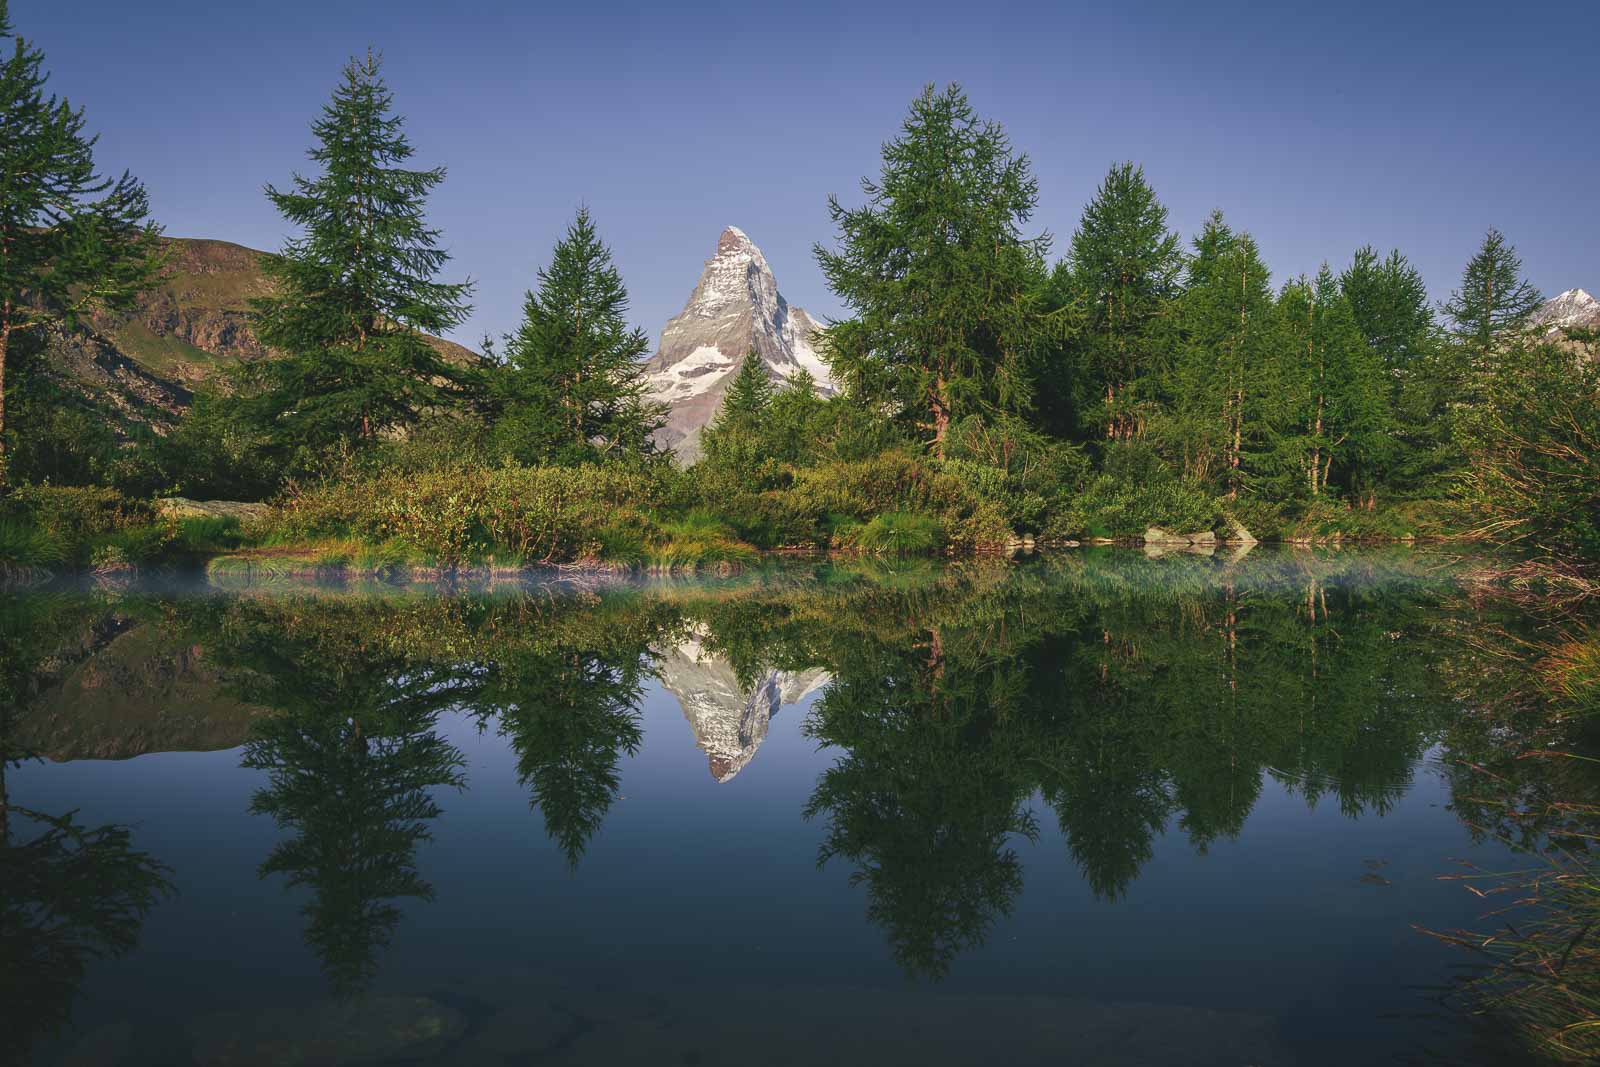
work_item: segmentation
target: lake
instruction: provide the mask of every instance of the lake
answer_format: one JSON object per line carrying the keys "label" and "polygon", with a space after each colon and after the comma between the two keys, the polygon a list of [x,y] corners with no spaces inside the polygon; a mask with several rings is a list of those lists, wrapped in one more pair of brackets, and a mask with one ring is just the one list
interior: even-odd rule
{"label": "lake", "polygon": [[1516,637],[1534,623],[1456,585],[1449,560],[1420,551],[1306,553],[1259,547],[1240,558],[1111,549],[949,565],[791,562],[720,581],[623,580],[581,575],[470,587],[284,584],[212,586],[201,580],[66,583],[0,594],[6,862],[0,888],[1,1043],[14,1062],[57,1065],[314,1064],[1298,1064],[1511,1062],[1444,994],[1472,957],[1418,929],[1485,928],[1488,905],[1449,875],[1521,864],[1511,849],[1567,828],[1527,819],[1506,828],[1501,801],[1547,787],[1538,765],[1495,772],[1505,730],[1483,711],[1516,683]]}

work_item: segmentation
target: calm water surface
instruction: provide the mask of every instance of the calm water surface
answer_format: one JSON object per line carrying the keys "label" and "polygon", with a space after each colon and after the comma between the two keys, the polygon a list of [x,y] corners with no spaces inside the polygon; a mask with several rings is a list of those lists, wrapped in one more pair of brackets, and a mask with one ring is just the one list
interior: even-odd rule
{"label": "calm water surface", "polygon": [[950,567],[788,566],[727,581],[529,585],[487,588],[79,586],[0,594],[6,861],[0,888],[0,1054],[20,1063],[100,1065],[920,1063],[1306,1064],[1499,1062],[1483,1037],[1437,1001],[1466,958],[1415,929],[1480,925],[1485,905],[1449,876],[1463,859],[1493,869],[1517,862],[1494,834],[1495,787],[1477,772],[1496,740],[1477,712],[1492,697],[1481,637],[1518,621],[1457,591],[1444,561],[1416,553],[1308,555],[1258,549],[1239,560],[1112,551]]}

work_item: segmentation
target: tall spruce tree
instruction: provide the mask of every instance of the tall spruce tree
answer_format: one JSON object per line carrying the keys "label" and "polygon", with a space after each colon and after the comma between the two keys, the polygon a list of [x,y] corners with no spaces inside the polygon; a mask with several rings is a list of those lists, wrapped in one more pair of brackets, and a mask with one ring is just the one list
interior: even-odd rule
{"label": "tall spruce tree", "polygon": [[889,405],[897,417],[925,435],[941,457],[950,423],[967,415],[1030,409],[1032,365],[1059,320],[1045,312],[1042,292],[1049,235],[1022,236],[1037,201],[1037,184],[1026,156],[1016,153],[1000,125],[978,119],[959,85],[939,91],[930,85],[912,104],[900,136],[884,145],[881,177],[861,182],[868,203],[852,210],[830,197],[829,212],[838,231],[838,251],[816,246],[816,257],[832,289],[854,314],[824,331],[832,375],[858,398]]}
{"label": "tall spruce tree", "polygon": [[1388,393],[1382,368],[1362,334],[1349,303],[1326,264],[1313,282],[1303,278],[1286,285],[1278,301],[1281,332],[1278,347],[1279,363],[1273,387],[1276,409],[1282,420],[1276,431],[1282,453],[1304,493],[1314,498],[1325,494],[1336,467],[1350,481],[1359,477],[1361,463],[1377,453],[1385,429]]}
{"label": "tall spruce tree", "polygon": [[644,332],[627,324],[628,295],[609,248],[601,241],[588,210],[583,208],[553,251],[550,265],[538,272],[539,290],[526,293],[523,322],[505,343],[506,368],[497,389],[499,413],[493,433],[498,449],[523,461],[571,463],[654,451],[650,437],[663,421],[660,409],[647,401],[640,359],[650,348]]}
{"label": "tall spruce tree", "polygon": [[1498,230],[1491,228],[1486,234],[1478,252],[1470,259],[1464,271],[1461,285],[1445,306],[1445,311],[1454,324],[1456,335],[1475,365],[1486,363],[1498,337],[1522,331],[1543,300],[1540,292],[1523,278],[1521,261],[1515,250]]}
{"label": "tall spruce tree", "polygon": [[0,0],[0,49],[10,42],[9,54],[0,59],[0,489],[7,482],[6,369],[8,352],[21,333],[36,334],[54,321],[72,325],[78,314],[92,305],[124,306],[153,282],[161,266],[158,229],[148,218],[148,197],[142,185],[128,174],[104,176],[96,172],[93,153],[97,138],[85,132],[84,111],[47,92],[42,52],[12,30],[7,0]]}
{"label": "tall spruce tree", "polygon": [[1160,203],[1140,168],[1129,162],[1113,166],[1085,210],[1068,255],[1072,287],[1087,306],[1088,319],[1077,343],[1080,366],[1092,395],[1085,398],[1108,440],[1127,440],[1143,435],[1147,420],[1143,378],[1154,370],[1160,353],[1152,328],[1177,294],[1183,259],[1177,236],[1167,228],[1167,209]]}
{"label": "tall spruce tree", "polygon": [[1219,211],[1212,214],[1194,242],[1194,253],[1189,262],[1186,290],[1177,313],[1181,340],[1178,371],[1174,377],[1169,442],[1183,474],[1198,481],[1218,481],[1231,499],[1243,489],[1246,477],[1245,454],[1266,427],[1259,405],[1266,399],[1274,324],[1268,272],[1250,235],[1232,231]]}
{"label": "tall spruce tree", "polygon": [[255,302],[254,321],[260,339],[285,357],[247,365],[244,410],[268,431],[274,451],[285,457],[313,453],[339,442],[371,442],[381,434],[414,425],[425,413],[449,405],[468,378],[467,369],[448,361],[425,335],[447,332],[467,317],[471,283],[444,283],[435,279],[450,257],[439,245],[440,232],[425,223],[426,195],[446,177],[444,167],[416,171],[402,166],[414,154],[374,54],[352,60],[312,130],[317,142],[307,156],[322,169],[316,178],[294,175],[290,189],[267,186],[266,194],[284,218],[304,232],[262,263],[278,293]]}

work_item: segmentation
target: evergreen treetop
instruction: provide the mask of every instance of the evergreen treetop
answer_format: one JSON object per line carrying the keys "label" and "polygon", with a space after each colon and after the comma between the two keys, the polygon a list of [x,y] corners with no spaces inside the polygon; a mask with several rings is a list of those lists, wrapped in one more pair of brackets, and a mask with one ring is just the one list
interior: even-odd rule
{"label": "evergreen treetop", "polygon": [[1457,336],[1480,359],[1488,355],[1497,336],[1522,330],[1543,301],[1540,292],[1523,278],[1521,261],[1515,250],[1498,230],[1490,228],[1478,251],[1469,261],[1464,271],[1460,288],[1453,293],[1444,310],[1454,323]]}
{"label": "evergreen treetop", "polygon": [[759,415],[766,410],[772,401],[774,394],[772,381],[764,360],[754,351],[745,356],[723,399],[717,418],[719,425],[752,418]]}
{"label": "evergreen treetop", "polygon": [[1023,237],[1022,229],[1036,207],[1037,185],[1027,157],[1015,152],[1000,125],[978,119],[960,86],[951,85],[940,92],[930,85],[912,104],[900,136],[884,145],[880,178],[861,182],[868,203],[849,210],[830,197],[829,210],[840,240],[836,252],[817,245],[815,254],[831,288],[855,315],[826,329],[825,345],[834,377],[858,397],[888,403],[901,418],[928,435],[940,455],[951,420],[999,410],[1027,411],[1031,403],[1030,367],[1059,320],[1046,314],[1041,300],[1049,236]]}
{"label": "evergreen treetop", "polygon": [[18,331],[36,331],[53,321],[72,325],[79,313],[91,305],[127,306],[140,291],[152,285],[162,265],[158,228],[149,219],[148,197],[143,185],[126,173],[113,177],[97,173],[93,156],[97,137],[86,133],[84,111],[45,91],[49,75],[43,70],[44,53],[13,31],[6,0],[0,0],[0,48],[9,40],[11,53],[0,61],[0,487],[6,483],[5,371],[8,349]]}
{"label": "evergreen treetop", "polygon": [[1140,168],[1129,162],[1113,166],[1086,208],[1068,256],[1073,288],[1087,304],[1088,318],[1080,343],[1084,357],[1080,364],[1088,376],[1107,439],[1135,437],[1142,427],[1132,390],[1155,356],[1149,334],[1153,322],[1177,294],[1183,259],[1177,235],[1167,228],[1167,209],[1159,202]]}
{"label": "evergreen treetop", "polygon": [[471,282],[443,283],[435,278],[450,257],[425,219],[426,195],[446,176],[443,167],[416,171],[402,166],[414,153],[380,71],[380,58],[371,53],[351,62],[312,131],[316,142],[307,155],[321,170],[313,179],[296,174],[289,189],[266,187],[268,199],[302,234],[287,241],[280,255],[264,258],[263,269],[276,284],[278,294],[255,302],[255,324],[262,342],[285,353],[284,358],[251,365],[252,409],[262,425],[270,427],[281,449],[320,448],[341,440],[372,439],[382,432],[415,424],[425,412],[441,407],[465,378],[465,369],[446,360],[423,334],[444,332],[461,323],[470,311]]}
{"label": "evergreen treetop", "polygon": [[523,319],[516,333],[505,339],[506,366],[499,389],[501,408],[496,434],[504,451],[526,461],[576,462],[605,455],[651,451],[650,436],[661,424],[661,412],[646,400],[640,359],[650,348],[644,332],[627,324],[629,300],[623,280],[587,209],[581,209],[553,252],[550,264],[538,271],[539,290],[526,293]]}

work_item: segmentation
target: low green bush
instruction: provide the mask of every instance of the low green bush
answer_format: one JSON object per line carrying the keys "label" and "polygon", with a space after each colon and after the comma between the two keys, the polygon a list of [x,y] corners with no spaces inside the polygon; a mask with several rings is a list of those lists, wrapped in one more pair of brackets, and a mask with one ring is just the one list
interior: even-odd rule
{"label": "low green bush", "polygon": [[1088,489],[1061,518],[1059,525],[1047,531],[1052,535],[1121,538],[1138,536],[1151,526],[1159,526],[1180,533],[1191,533],[1214,529],[1222,522],[1223,515],[1216,499],[1202,489],[1176,480],[1165,480],[1143,485],[1130,485],[1103,474],[1093,482]]}
{"label": "low green bush", "polygon": [[929,516],[906,512],[889,512],[877,516],[860,528],[855,537],[856,545],[865,553],[899,556],[927,554],[938,550],[942,542],[942,532],[937,520]]}

